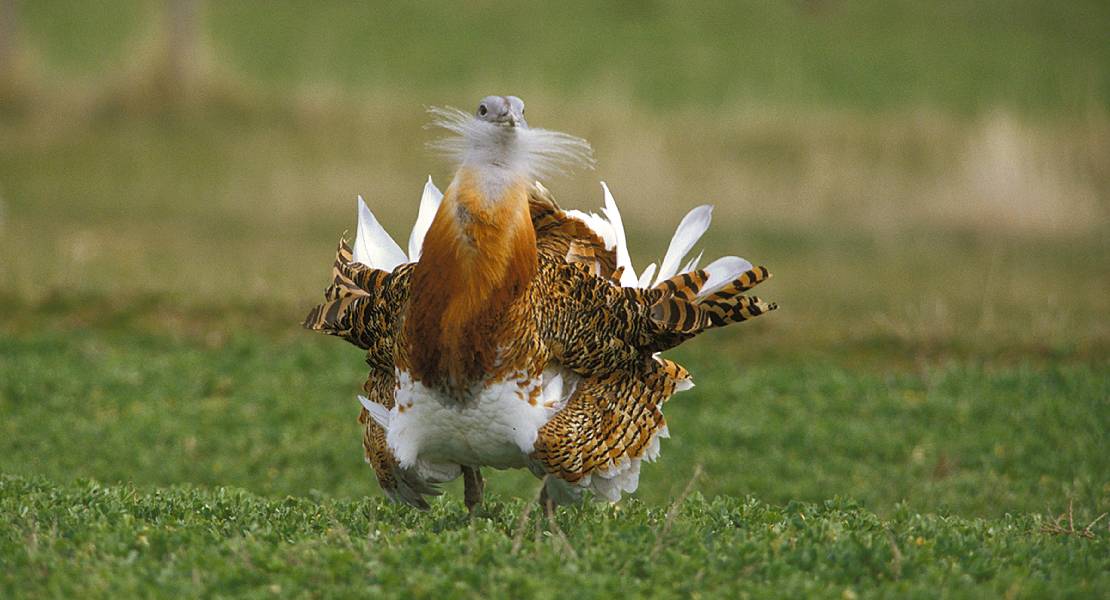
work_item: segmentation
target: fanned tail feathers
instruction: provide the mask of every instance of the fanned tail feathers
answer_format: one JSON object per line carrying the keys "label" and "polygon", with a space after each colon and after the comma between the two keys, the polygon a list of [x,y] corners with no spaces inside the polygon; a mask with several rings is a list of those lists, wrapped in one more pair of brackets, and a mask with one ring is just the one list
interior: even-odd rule
{"label": "fanned tail feathers", "polygon": [[700,299],[697,304],[708,314],[713,327],[719,327],[753,318],[777,308],[777,303],[764,301],[756,296],[746,296],[742,294],[771,277],[770,273],[764,266],[756,266],[741,275],[720,289]]}
{"label": "fanned tail feathers", "polygon": [[[705,330],[747,320],[776,309],[778,304],[763,301],[755,296],[746,296],[742,294],[772,276],[765,267],[758,266],[749,269],[711,293],[705,294],[705,286],[713,276],[705,270],[697,270],[677,275],[659,283],[652,290],[658,296],[651,305],[651,315],[656,324],[665,329],[667,341],[677,343]],[[674,339],[670,334],[681,334],[682,338]]]}

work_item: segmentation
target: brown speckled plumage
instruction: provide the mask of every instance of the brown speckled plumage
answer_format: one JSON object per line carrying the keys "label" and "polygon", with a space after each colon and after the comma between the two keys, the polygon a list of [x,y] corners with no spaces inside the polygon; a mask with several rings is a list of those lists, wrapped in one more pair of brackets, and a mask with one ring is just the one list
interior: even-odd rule
{"label": "brown speckled plumage", "polygon": [[[684,272],[647,290],[620,286],[615,254],[589,226],[561,210],[541,185],[530,191],[529,207],[539,268],[520,296],[505,311],[509,345],[506,355],[523,358],[500,369],[520,369],[537,378],[547,365],[555,364],[581,377],[570,399],[539,431],[532,457],[536,469],[573,485],[632,459],[651,459],[644,453],[666,426],[660,406],[690,378],[684,367],[656,355],[708,329],[749,319],[774,309],[775,305],[742,294],[769,277],[767,270],[758,266],[707,297],[696,297],[708,275],[703,271]],[[404,322],[414,264],[403,264],[390,273],[353,262],[350,246],[341,240],[325,302],[313,309],[305,320],[305,327],[340,337],[366,350],[370,373],[362,389],[369,401],[393,409],[396,369],[409,366]],[[360,415],[366,459],[372,465],[383,489],[391,496],[418,506],[427,506],[424,496],[438,493],[437,488],[400,466],[386,442],[386,432],[363,408]]]}

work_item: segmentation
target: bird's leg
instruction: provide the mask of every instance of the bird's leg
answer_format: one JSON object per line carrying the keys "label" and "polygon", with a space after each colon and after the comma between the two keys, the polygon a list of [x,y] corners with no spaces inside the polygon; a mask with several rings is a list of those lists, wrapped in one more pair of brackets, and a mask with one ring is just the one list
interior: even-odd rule
{"label": "bird's leg", "polygon": [[541,508],[545,508],[553,502],[549,496],[547,485],[547,477],[545,477],[541,483],[541,490],[537,500]]}
{"label": "bird's leg", "polygon": [[475,508],[481,503],[484,489],[484,482],[478,467],[461,466],[464,483],[464,502],[469,514],[473,515]]}

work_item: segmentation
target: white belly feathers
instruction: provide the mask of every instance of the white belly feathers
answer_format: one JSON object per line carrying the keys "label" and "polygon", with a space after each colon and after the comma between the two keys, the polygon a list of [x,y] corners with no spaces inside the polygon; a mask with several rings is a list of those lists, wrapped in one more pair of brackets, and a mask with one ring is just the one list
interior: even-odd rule
{"label": "white belly feathers", "polygon": [[463,465],[514,468],[527,466],[529,454],[533,451],[538,429],[559,409],[564,395],[561,377],[530,378],[520,373],[487,384],[472,398],[463,404],[413,380],[408,373],[397,371],[398,386],[393,410],[361,399],[376,421],[387,431],[387,443],[403,468],[419,467],[423,471],[434,465]]}

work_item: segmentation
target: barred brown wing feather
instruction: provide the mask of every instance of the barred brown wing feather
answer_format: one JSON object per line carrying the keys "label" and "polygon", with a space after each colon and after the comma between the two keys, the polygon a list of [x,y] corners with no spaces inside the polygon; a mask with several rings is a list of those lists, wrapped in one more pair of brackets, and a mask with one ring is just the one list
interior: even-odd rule
{"label": "barred brown wing feather", "polygon": [[753,288],[771,277],[771,273],[763,266],[755,266],[721,288],[705,298],[707,300],[723,300],[743,293]]}
{"label": "barred brown wing feather", "polygon": [[393,343],[401,315],[401,309],[408,295],[408,278],[412,269],[412,264],[398,266],[392,273],[353,262],[350,247],[341,239],[332,273],[332,283],[325,291],[325,301],[311,310],[302,325],[309,329],[336,336],[370,352],[367,360],[384,368],[393,369]]}
{"label": "barred brown wing feather", "polygon": [[569,217],[555,202],[546,189],[537,184],[530,192],[529,205],[532,222],[536,232],[537,248],[541,261],[545,261],[586,264],[591,273],[599,277],[611,279],[617,268],[615,250],[607,249],[603,240],[587,225],[576,219]]}
{"label": "barred brown wing feather", "polygon": [[772,276],[765,267],[758,266],[742,274],[716,291],[695,300],[696,310],[702,315],[698,319],[700,326],[692,329],[674,328],[661,332],[653,341],[649,348],[653,351],[662,351],[676,346],[706,330],[746,321],[777,309],[777,304],[765,301],[755,296],[746,296],[742,294]]}
{"label": "barred brown wing feather", "polygon": [[657,361],[649,359],[636,367],[582,380],[566,406],[540,429],[532,456],[550,475],[572,483],[580,482],[584,477],[611,470],[631,459],[655,458],[644,454],[652,442],[667,426],[660,406],[690,377],[684,368],[668,360]]}
{"label": "barred brown wing feather", "polygon": [[698,297],[708,279],[707,272],[698,270],[674,276],[651,289],[624,288],[593,274],[588,264],[567,264],[560,260],[541,261],[541,268],[533,287],[533,301],[542,337],[557,359],[567,368],[588,377],[623,368],[652,354],[675,346],[706,330],[750,319],[777,308],[775,304],[741,294],[771,276],[763,267],[754,268],[707,296]]}
{"label": "barred brown wing feather", "polygon": [[695,270],[688,272],[679,274],[656,285],[653,289],[691,301],[695,300],[699,292],[707,281],[710,275],[704,270]]}
{"label": "barred brown wing feather", "polygon": [[651,315],[654,322],[666,331],[685,334],[699,332],[705,329],[709,323],[709,313],[703,311],[701,306],[678,296],[669,296],[661,299],[652,305]]}

